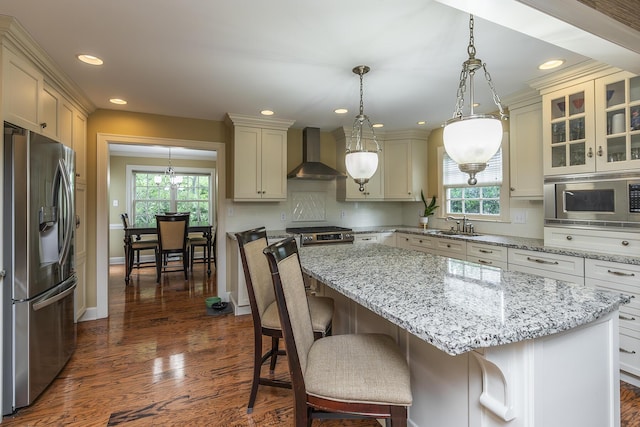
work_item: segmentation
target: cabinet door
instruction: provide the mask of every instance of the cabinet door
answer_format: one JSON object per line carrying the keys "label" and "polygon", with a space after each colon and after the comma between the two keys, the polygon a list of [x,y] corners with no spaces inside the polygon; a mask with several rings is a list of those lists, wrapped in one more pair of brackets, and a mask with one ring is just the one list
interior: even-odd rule
{"label": "cabinet door", "polygon": [[384,168],[385,172],[384,187],[384,195],[385,199],[404,200],[414,200],[413,192],[412,171],[412,145],[410,140],[398,140],[396,141],[385,141]]}
{"label": "cabinet door", "polygon": [[75,234],[75,267],[78,278],[78,283],[75,292],[75,316],[76,322],[86,311],[87,306],[86,301],[86,261],[87,257],[86,238],[86,185],[78,182],[75,189],[75,211],[77,219]]}
{"label": "cabinet door", "polygon": [[544,175],[553,175],[570,173],[593,172],[595,168],[595,139],[593,82],[588,82],[547,94],[543,98],[543,149]]}
{"label": "cabinet door", "polygon": [[596,130],[596,170],[603,171],[633,169],[640,167],[640,77],[627,72],[621,72],[595,80]]}
{"label": "cabinet door", "polygon": [[59,115],[59,139],[62,143],[68,147],[73,148],[73,130],[74,110],[73,106],[69,102],[62,98],[62,102],[60,104]]}
{"label": "cabinet door", "polygon": [[238,199],[253,200],[261,198],[261,188],[260,177],[262,173],[262,164],[260,155],[261,133],[262,129],[238,126],[235,128],[234,145],[234,199]]}
{"label": "cabinet door", "polygon": [[511,197],[531,199],[541,199],[543,194],[542,139],[542,102],[509,110],[510,137],[510,193]]}
{"label": "cabinet door", "polygon": [[16,125],[35,131],[40,131],[40,121],[39,123],[41,93],[43,89],[44,83],[43,75],[35,68],[6,49],[3,50],[3,92],[2,96],[5,120]]}
{"label": "cabinet door", "polygon": [[40,122],[41,132],[45,135],[53,139],[59,139],[59,111],[61,100],[60,94],[52,88],[45,85],[41,93],[41,115],[39,119]]}
{"label": "cabinet door", "polygon": [[287,195],[286,167],[287,165],[287,132],[280,130],[263,129],[261,133],[261,142],[260,146],[261,158],[261,199],[280,200],[286,199]]}
{"label": "cabinet door", "polygon": [[73,115],[73,128],[72,147],[76,154],[76,177],[78,181],[86,183],[86,118],[83,113],[74,108]]}

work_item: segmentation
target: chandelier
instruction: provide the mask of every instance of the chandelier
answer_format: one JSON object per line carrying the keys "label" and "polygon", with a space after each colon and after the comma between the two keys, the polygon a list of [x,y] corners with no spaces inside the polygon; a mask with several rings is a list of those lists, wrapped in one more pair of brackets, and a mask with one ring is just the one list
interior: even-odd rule
{"label": "chandelier", "polygon": [[157,186],[163,183],[163,181],[168,183],[170,188],[175,189],[179,187],[183,180],[182,176],[176,174],[175,170],[172,165],[171,160],[171,148],[169,148],[169,163],[167,168],[165,169],[164,174],[165,180],[162,175],[157,175],[154,177],[154,181]]}
{"label": "chandelier", "polygon": [[[351,136],[346,149],[345,163],[347,171],[349,174],[359,186],[359,191],[364,191],[364,186],[375,173],[378,165],[378,154],[381,150],[376,138],[374,130],[368,116],[364,114],[363,99],[363,75],[370,71],[370,67],[363,64],[352,69],[354,73],[359,75],[360,79],[360,107],[359,112],[354,121]],[[371,135],[371,139],[375,146],[374,150],[367,149],[364,130],[365,121],[368,126],[368,133],[365,135]]]}
{"label": "chandelier", "polygon": [[[464,62],[460,77],[454,114],[444,125],[443,137],[445,150],[451,159],[457,163],[460,170],[465,173],[469,174],[468,184],[473,185],[477,184],[476,174],[486,169],[487,163],[500,147],[503,133],[501,120],[507,119],[491,78],[485,63],[475,57],[476,51],[474,43],[474,22],[473,15],[470,15],[469,27],[470,31],[470,37],[467,49],[469,59]],[[492,95],[493,100],[499,110],[500,118],[490,114],[474,114],[474,79],[475,72],[482,68]],[[464,98],[467,87],[467,78],[469,82],[469,115],[463,116]]]}

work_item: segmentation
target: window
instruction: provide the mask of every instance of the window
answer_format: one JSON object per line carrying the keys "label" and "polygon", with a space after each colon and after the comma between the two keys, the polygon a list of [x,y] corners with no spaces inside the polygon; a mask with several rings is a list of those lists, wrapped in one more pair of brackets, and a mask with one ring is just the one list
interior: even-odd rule
{"label": "window", "polygon": [[127,169],[128,189],[128,199],[130,203],[132,216],[131,221],[133,225],[145,225],[155,223],[155,215],[167,212],[191,212],[190,221],[211,223],[213,219],[211,215],[212,199],[212,172],[207,170],[183,170],[176,174],[183,179],[176,185],[171,185],[163,170],[147,167],[138,167],[129,165]]}
{"label": "window", "polygon": [[442,185],[445,215],[458,216],[466,215],[471,218],[501,221],[508,218],[508,190],[506,180],[502,178],[507,174],[503,159],[504,149],[502,148],[490,159],[485,170],[476,175],[478,183],[472,186],[467,183],[469,176],[459,170],[458,166],[445,152],[444,147],[439,148]]}

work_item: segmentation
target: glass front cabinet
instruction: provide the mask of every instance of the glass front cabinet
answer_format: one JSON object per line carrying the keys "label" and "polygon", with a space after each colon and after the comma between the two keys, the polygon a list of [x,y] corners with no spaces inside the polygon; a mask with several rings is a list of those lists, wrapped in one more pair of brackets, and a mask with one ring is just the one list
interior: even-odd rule
{"label": "glass front cabinet", "polygon": [[627,72],[621,72],[595,80],[596,123],[596,169],[603,171],[640,168],[640,77]]}
{"label": "glass front cabinet", "polygon": [[595,145],[593,101],[593,82],[588,82],[546,94],[543,98],[543,120],[545,128],[543,134],[544,175],[550,175],[589,172],[595,169]]}

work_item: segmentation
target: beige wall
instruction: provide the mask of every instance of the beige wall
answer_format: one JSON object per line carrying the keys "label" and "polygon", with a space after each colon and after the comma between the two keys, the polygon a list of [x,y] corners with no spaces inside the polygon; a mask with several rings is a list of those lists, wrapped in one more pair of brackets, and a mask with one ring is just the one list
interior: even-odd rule
{"label": "beige wall", "polygon": [[[97,167],[97,134],[101,133],[134,136],[140,136],[203,141],[225,142],[225,127],[222,121],[192,119],[110,110],[97,110],[88,117],[87,126],[87,227],[87,284],[86,295],[88,308],[97,306],[96,287],[96,260],[97,256],[96,225],[97,179],[96,173]],[[101,245],[107,245],[107,242],[100,242]]]}

